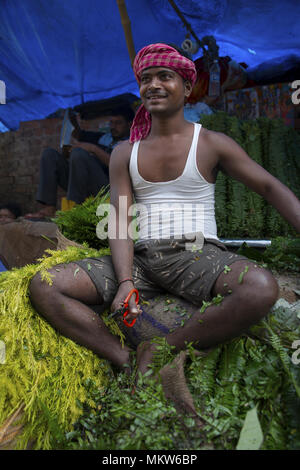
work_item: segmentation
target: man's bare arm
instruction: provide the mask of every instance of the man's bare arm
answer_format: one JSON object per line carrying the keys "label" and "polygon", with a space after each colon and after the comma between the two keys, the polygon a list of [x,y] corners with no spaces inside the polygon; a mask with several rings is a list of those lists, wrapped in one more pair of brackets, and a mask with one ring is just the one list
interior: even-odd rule
{"label": "man's bare arm", "polygon": [[[110,204],[114,207],[115,211],[112,215],[116,217],[116,237],[110,236],[109,241],[114,268],[118,282],[132,278],[134,244],[128,233],[128,227],[132,220],[132,217],[128,215],[128,209],[133,205],[133,195],[131,181],[128,168],[130,156],[131,146],[127,141],[117,146],[112,152],[109,169],[110,175]],[[119,308],[119,304],[123,301],[133,286],[133,282],[126,282],[121,284],[112,305],[111,310],[113,311]],[[134,298],[131,298],[130,307],[130,314],[136,315],[138,312],[134,302]],[[114,222],[110,221],[109,227]],[[129,321],[131,316],[128,316]]]}
{"label": "man's bare arm", "polygon": [[110,179],[110,204],[115,208],[116,222],[116,239],[111,238],[109,239],[114,265],[119,282],[120,281],[131,276],[133,253],[133,242],[128,236],[128,225],[130,221],[128,214],[128,208],[132,205],[133,201],[132,188],[128,167],[129,155],[128,157],[129,144],[125,143],[118,146],[113,150],[109,167]]}
{"label": "man's bare arm", "polygon": [[260,195],[278,211],[281,215],[286,220],[300,233],[300,201],[290,189],[249,157],[245,151],[234,141],[230,138],[220,133],[211,133],[209,137],[215,150],[219,156],[219,166],[228,175],[241,182]]}

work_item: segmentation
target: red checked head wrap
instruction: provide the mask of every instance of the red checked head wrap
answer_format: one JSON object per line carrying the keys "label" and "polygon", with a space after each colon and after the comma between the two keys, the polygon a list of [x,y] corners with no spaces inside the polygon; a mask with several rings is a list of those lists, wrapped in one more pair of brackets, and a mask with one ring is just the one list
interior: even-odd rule
{"label": "red checked head wrap", "polygon": [[[165,44],[159,43],[149,45],[141,49],[136,56],[133,65],[133,70],[138,84],[140,84],[141,74],[144,69],[151,67],[166,67],[175,71],[185,79],[191,82],[192,86],[195,84],[197,76],[196,68],[193,61],[183,56],[174,48]],[[151,129],[151,116],[147,111],[143,105],[141,105],[138,110],[133,121],[130,133],[130,143],[146,138]]]}

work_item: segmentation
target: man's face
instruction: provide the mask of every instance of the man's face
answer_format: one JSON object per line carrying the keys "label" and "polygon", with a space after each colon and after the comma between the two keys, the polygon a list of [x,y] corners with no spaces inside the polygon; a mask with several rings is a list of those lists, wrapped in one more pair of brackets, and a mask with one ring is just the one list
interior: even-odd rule
{"label": "man's face", "polygon": [[171,114],[177,110],[183,108],[185,99],[191,93],[191,84],[183,79],[176,71],[165,67],[152,67],[144,70],[141,75],[140,90],[141,99],[145,107],[150,114],[163,113]]}
{"label": "man's face", "polygon": [[121,139],[129,137],[130,132],[131,122],[128,122],[124,116],[118,115],[116,116],[111,116],[110,121],[110,128],[113,139],[118,140],[116,139]]}
{"label": "man's face", "polygon": [[2,208],[4,209],[0,209],[0,224],[5,224],[11,222],[13,222],[16,218],[14,214],[8,209]]}

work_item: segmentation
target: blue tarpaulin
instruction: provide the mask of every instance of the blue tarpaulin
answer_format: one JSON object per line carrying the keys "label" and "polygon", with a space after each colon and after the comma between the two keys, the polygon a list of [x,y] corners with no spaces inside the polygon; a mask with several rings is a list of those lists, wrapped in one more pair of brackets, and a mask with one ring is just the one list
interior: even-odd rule
{"label": "blue tarpaulin", "polygon": [[[0,0],[0,78],[6,85],[6,104],[0,104],[0,132],[9,129],[17,129],[21,121],[41,119],[61,108],[71,107],[93,100],[104,99],[124,93],[139,93],[133,74],[118,6],[116,0]],[[300,58],[299,36],[300,10],[300,0],[176,0],[176,4],[200,40],[204,35],[214,35],[220,48],[220,56],[228,55],[238,62],[245,62],[251,70],[267,61],[278,61],[289,57]],[[133,40],[136,52],[147,43],[166,42],[181,45],[186,36],[187,30],[168,0],[126,0],[127,11],[130,19]],[[201,49],[193,56],[194,60],[202,54]]]}
{"label": "blue tarpaulin", "polygon": [[0,259],[0,273],[3,272],[5,272],[7,270],[1,261]]}

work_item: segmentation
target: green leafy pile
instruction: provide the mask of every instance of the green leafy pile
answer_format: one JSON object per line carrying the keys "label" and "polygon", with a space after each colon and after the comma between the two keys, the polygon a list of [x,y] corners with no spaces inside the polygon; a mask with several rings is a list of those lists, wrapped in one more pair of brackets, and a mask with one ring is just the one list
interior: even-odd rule
{"label": "green leafy pile", "polygon": [[55,218],[53,220],[57,225],[64,236],[70,240],[86,245],[92,248],[99,249],[108,247],[108,243],[107,239],[102,240],[97,236],[96,229],[98,224],[105,218],[106,222],[108,212],[103,210],[101,215],[97,215],[97,211],[100,204],[104,210],[109,203],[109,193],[106,188],[103,188],[96,197],[89,197],[81,205],[75,205],[70,211],[58,211]]}
{"label": "green leafy pile", "polygon": [[[201,122],[205,128],[226,134],[238,143],[247,153],[251,158],[292,190],[296,196],[300,198],[300,134],[292,128],[285,125],[283,121],[278,119],[259,118],[255,120],[240,120],[223,112],[219,112],[214,114],[203,116]],[[220,171],[216,183],[216,217],[219,237],[273,238],[279,236],[295,235],[293,228],[282,218],[278,212],[261,197],[236,180],[232,179]]]}
{"label": "green leafy pile", "polygon": [[241,254],[251,259],[261,263],[265,263],[267,267],[281,271],[285,271],[300,272],[300,237],[296,238],[286,237],[278,237],[271,240],[271,244],[267,248],[263,250],[250,247],[245,243],[237,250],[239,254]]}
{"label": "green leafy pile", "polygon": [[[300,366],[290,361],[294,353],[293,344],[300,339],[299,317],[290,309],[281,307],[274,310],[265,321],[252,328],[249,334],[215,348],[206,356],[198,357],[192,347],[188,347],[189,359],[186,364],[185,374],[199,414],[205,425],[200,432],[192,418],[178,415],[173,404],[165,399],[161,385],[148,376],[140,383],[135,394],[131,395],[132,383],[124,373],[115,377],[108,363],[98,358],[91,352],[58,334],[48,323],[35,312],[28,297],[28,286],[31,278],[39,271],[46,281],[52,282],[47,270],[55,265],[90,256],[101,256],[108,253],[107,249],[98,250],[71,246],[62,252],[49,250],[40,263],[5,272],[0,276],[0,339],[6,344],[6,361],[0,365],[0,425],[20,406],[24,404],[23,429],[16,446],[23,450],[32,440],[36,449],[197,449],[207,448],[226,449],[236,448],[248,411],[256,409],[263,436],[262,449],[300,449]],[[173,358],[173,353],[161,339],[160,348],[155,359],[155,371]],[[121,334],[113,325],[109,325],[114,334]]]}
{"label": "green leafy pile", "polygon": [[63,251],[48,250],[40,263],[6,271],[0,275],[0,339],[5,346],[5,360],[0,363],[0,426],[8,419],[10,415],[23,405],[24,411],[22,421],[23,427],[17,443],[17,448],[26,449],[28,442],[33,441],[37,449],[51,449],[51,422],[56,419],[61,429],[67,432],[72,426],[72,422],[81,415],[81,409],[78,405],[78,401],[84,402],[89,400],[84,384],[87,379],[92,377],[98,389],[105,386],[109,368],[107,361],[99,359],[95,354],[61,335],[35,311],[31,304],[28,294],[29,283],[35,274],[40,273],[43,279],[51,284],[51,279],[48,269],[61,263],[67,263],[90,256],[104,256],[108,249],[98,250],[71,246]]}
{"label": "green leafy pile", "polygon": [[[300,449],[300,367],[291,362],[293,342],[300,338],[300,321],[292,310],[281,307],[274,308],[268,318],[252,329],[250,333],[213,349],[208,355],[198,356],[192,346],[188,347],[189,357],[185,369],[187,380],[196,405],[197,411],[204,424],[199,430],[193,418],[177,414],[172,402],[166,400],[161,384],[150,376],[141,378],[134,394],[131,393],[132,383],[125,374],[111,378],[105,391],[98,391],[91,380],[86,385],[91,398],[98,406],[99,410],[86,405],[82,405],[83,416],[74,424],[74,430],[66,434],[57,431],[53,436],[53,447],[64,449],[117,449],[121,450],[136,449],[152,450],[205,449],[246,449],[285,450]],[[160,346],[154,360],[154,373],[173,357],[173,353],[163,339],[157,339]]]}

